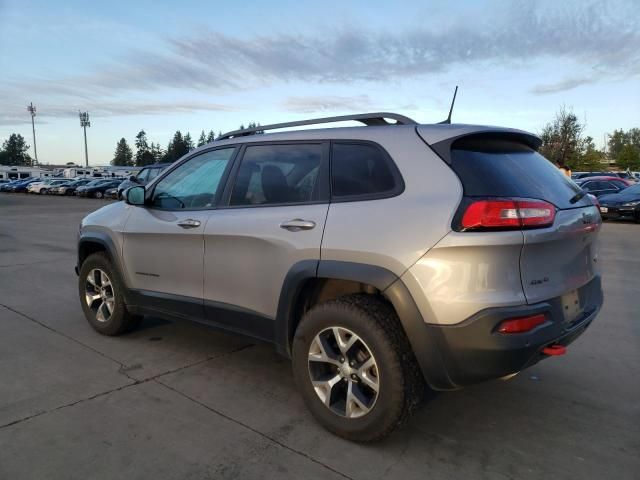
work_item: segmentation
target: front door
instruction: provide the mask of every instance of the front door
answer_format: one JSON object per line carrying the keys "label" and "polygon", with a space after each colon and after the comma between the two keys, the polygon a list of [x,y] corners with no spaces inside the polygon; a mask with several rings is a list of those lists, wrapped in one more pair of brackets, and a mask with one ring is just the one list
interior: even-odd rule
{"label": "front door", "polygon": [[204,281],[205,310],[208,320],[239,332],[268,340],[273,340],[274,321],[285,276],[296,263],[306,261],[312,264],[319,261],[322,236],[328,209],[328,164],[322,143],[293,143],[249,145],[245,147],[239,164],[234,168],[233,179],[226,192],[226,207],[213,212],[205,228]]}
{"label": "front door", "polygon": [[227,148],[205,152],[197,155],[172,170],[151,187],[150,197],[146,206],[133,206],[124,230],[123,256],[129,282],[129,287],[141,295],[142,301],[149,302],[163,310],[177,310],[188,316],[202,317],[204,239],[203,234],[208,219],[215,206],[221,184],[235,149]]}

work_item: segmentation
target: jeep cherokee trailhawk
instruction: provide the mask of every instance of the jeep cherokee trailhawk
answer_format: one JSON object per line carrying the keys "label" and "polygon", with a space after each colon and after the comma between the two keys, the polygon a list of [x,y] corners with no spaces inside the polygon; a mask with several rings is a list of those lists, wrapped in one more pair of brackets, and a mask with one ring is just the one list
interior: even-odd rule
{"label": "jeep cherokee trailhawk", "polygon": [[[103,207],[82,220],[78,249],[79,297],[88,322],[101,334],[116,335],[132,329],[144,314],[194,320],[273,343],[278,351],[292,359],[294,379],[311,413],[327,429],[350,440],[369,441],[382,438],[410,416],[427,387],[446,391],[489,379],[510,376],[549,356],[558,355],[590,325],[603,303],[596,248],[601,219],[592,199],[536,151],[541,140],[528,132],[504,128],[451,124],[421,125],[399,114],[377,113],[294,122],[232,132],[185,155],[146,186],[134,186],[125,192],[126,200]],[[348,120],[360,121],[365,126],[262,133],[269,130]]]}

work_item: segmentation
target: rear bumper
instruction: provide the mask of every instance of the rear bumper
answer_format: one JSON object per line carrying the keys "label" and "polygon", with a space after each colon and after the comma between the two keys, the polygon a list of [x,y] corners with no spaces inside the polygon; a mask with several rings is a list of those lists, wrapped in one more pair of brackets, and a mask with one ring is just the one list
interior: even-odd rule
{"label": "rear bumper", "polygon": [[[541,352],[545,347],[555,344],[566,346],[570,344],[586,330],[598,314],[603,302],[600,276],[596,277],[577,291],[583,313],[571,322],[565,321],[561,296],[533,305],[487,309],[456,325],[442,326],[427,324],[428,336],[432,338],[437,348],[444,372],[437,372],[428,367],[425,375],[434,388],[444,390],[457,388],[486,380],[508,376],[531,366],[548,356]],[[517,334],[502,334],[497,331],[498,326],[504,319],[526,316],[539,313],[546,313],[548,321],[529,332]],[[434,353],[417,351],[416,357],[428,355],[432,358]],[[419,362],[426,366],[428,362]]]}

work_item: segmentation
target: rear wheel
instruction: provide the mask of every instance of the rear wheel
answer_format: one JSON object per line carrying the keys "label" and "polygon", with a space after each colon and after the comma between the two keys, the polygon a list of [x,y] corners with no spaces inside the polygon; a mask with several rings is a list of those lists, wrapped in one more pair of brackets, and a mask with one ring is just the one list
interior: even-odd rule
{"label": "rear wheel", "polygon": [[383,299],[370,295],[356,294],[339,298],[316,306],[305,314],[296,332],[293,344],[293,373],[298,387],[313,416],[327,429],[337,435],[353,441],[367,442],[381,439],[405,422],[419,404],[424,390],[424,382],[410,346],[393,308]]}
{"label": "rear wheel", "polygon": [[113,267],[110,260],[104,252],[99,252],[91,255],[83,262],[79,274],[79,296],[85,316],[93,328],[100,333],[106,335],[118,335],[135,328],[139,323],[142,317],[128,313],[124,299],[124,286],[117,272]]}

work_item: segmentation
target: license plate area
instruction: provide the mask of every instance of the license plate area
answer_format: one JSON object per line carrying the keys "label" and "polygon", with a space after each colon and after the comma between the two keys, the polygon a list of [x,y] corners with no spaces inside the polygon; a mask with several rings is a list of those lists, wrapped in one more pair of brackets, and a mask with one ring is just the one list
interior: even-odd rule
{"label": "license plate area", "polygon": [[563,316],[563,325],[565,328],[569,328],[577,321],[582,318],[584,310],[580,302],[580,298],[578,290],[573,290],[561,296]]}

